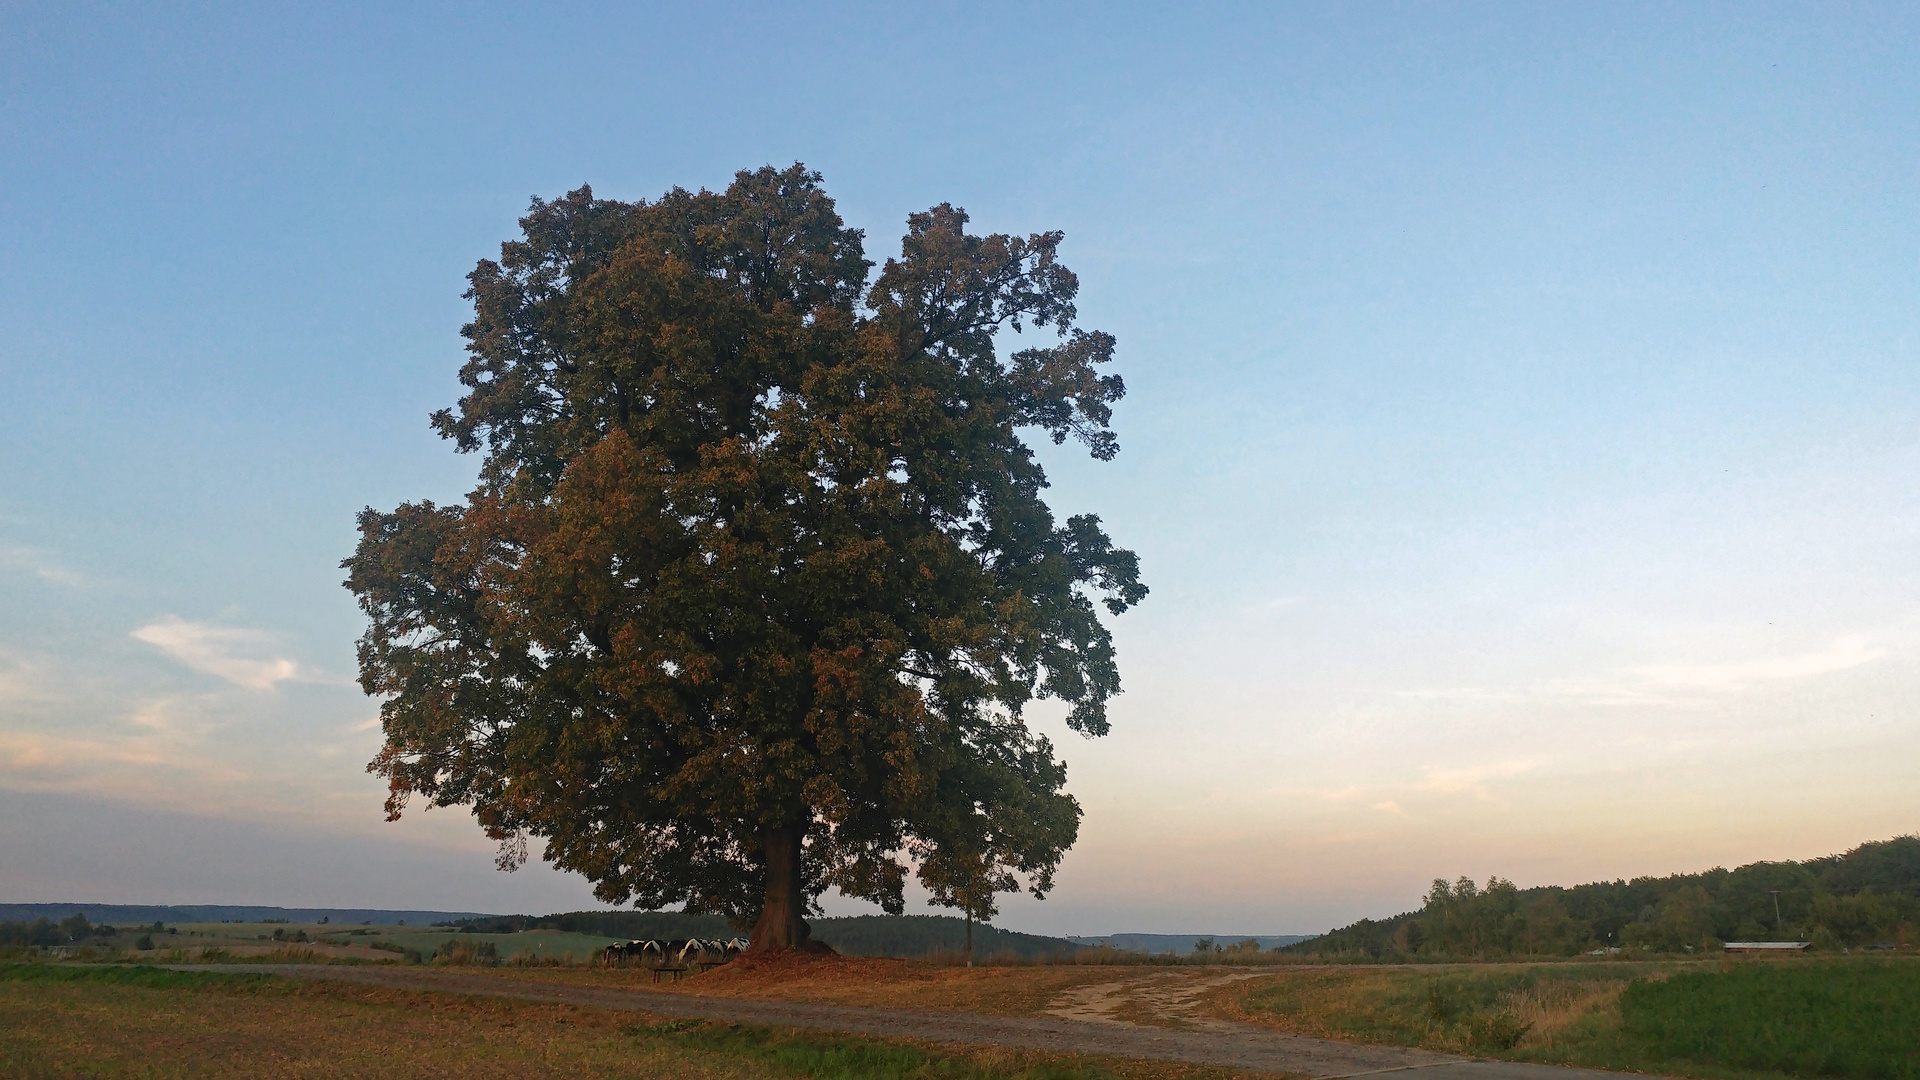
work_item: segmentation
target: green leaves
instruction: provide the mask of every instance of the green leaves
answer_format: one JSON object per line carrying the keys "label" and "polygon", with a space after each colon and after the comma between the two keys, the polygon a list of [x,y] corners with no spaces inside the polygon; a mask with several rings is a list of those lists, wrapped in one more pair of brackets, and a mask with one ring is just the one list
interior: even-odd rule
{"label": "green leaves", "polygon": [[[843,227],[816,174],[799,167],[741,172],[725,193],[672,191],[656,203],[600,201],[586,188],[529,210],[521,238],[471,274],[465,397],[433,422],[461,451],[485,451],[479,486],[462,508],[421,504],[365,515],[348,582],[370,617],[360,654],[363,687],[383,700],[387,745],[369,768],[390,780],[394,815],[410,794],[470,805],[511,861],[529,835],[546,839],[545,858],[592,877],[603,900],[724,912],[744,922],[767,903],[768,837],[804,838],[799,888],[810,897],[830,884],[897,910],[909,859],[938,897],[989,911],[994,890],[1047,888],[1080,818],[1051,747],[1020,719],[1034,696],[1062,699],[1076,730],[1101,735],[1119,680],[1111,639],[1093,604],[1117,615],[1146,596],[1133,554],[1115,547],[1092,515],[1054,523],[1024,429],[1080,440],[1103,461],[1118,451],[1109,421],[1124,384],[1098,369],[1112,360],[1112,336],[1072,328],[1077,279],[1056,260],[1060,234],[973,237],[964,212],[945,205],[912,216],[902,248],[868,291],[860,232]],[[999,330],[1053,326],[1062,343],[998,355]]]}

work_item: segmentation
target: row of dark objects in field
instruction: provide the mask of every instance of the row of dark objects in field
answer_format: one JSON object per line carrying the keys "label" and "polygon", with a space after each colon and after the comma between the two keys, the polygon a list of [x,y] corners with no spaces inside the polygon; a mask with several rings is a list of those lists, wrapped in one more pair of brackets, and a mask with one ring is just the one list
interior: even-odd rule
{"label": "row of dark objects in field", "polygon": [[728,963],[744,952],[750,942],[737,937],[726,941],[716,939],[634,940],[609,945],[602,950],[600,957],[602,964],[609,967],[637,966],[650,970],[656,982],[666,975],[676,977],[681,974],[699,973]]}

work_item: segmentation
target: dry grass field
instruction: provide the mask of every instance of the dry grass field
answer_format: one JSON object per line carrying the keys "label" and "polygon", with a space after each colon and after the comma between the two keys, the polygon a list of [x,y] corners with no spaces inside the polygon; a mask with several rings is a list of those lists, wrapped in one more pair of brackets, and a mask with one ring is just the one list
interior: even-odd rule
{"label": "dry grass field", "polygon": [[1114,1021],[1200,1031],[1225,1031],[1247,1024],[1344,1041],[1416,1047],[1444,1053],[1724,1080],[1834,1077],[1855,1080],[1920,1080],[1920,960],[1830,956],[1788,959],[1643,962],[1609,960],[1543,963],[1223,969],[1042,966],[959,968],[922,962],[791,957],[738,964],[667,987],[651,987],[642,972],[598,969],[553,969],[516,972],[517,977],[705,996]]}
{"label": "dry grass field", "polygon": [[1010,1016],[1040,1014],[1068,988],[1113,978],[1111,968],[1066,966],[980,966],[972,968],[921,961],[851,957],[818,958],[802,954],[767,960],[746,957],[703,974],[656,985],[646,969],[581,966],[497,970],[496,974],[535,981],[718,997],[888,1008],[961,1011]]}
{"label": "dry grass field", "polygon": [[257,977],[131,969],[64,969],[39,965],[0,966],[0,1076],[11,1078],[357,1078],[739,1078],[832,1077],[863,1080],[1231,1080],[1231,1071],[1190,1066],[1100,1060],[1008,1050],[959,1050],[923,1043],[685,1021],[666,1023],[603,1010],[323,983],[300,983]]}
{"label": "dry grass field", "polygon": [[[748,959],[675,983],[655,984],[643,968],[491,965],[481,969],[491,978],[682,996],[1104,1021],[1206,1032],[1245,1031],[1248,1025],[1342,1040],[1548,1064],[1563,1064],[1719,1080],[1920,1080],[1920,960],[1843,957],[1759,960],[1314,967],[1227,969],[1048,965],[959,967],[930,962],[792,955]],[[80,1061],[90,1076],[783,1076],[993,1078],[1195,1077],[1228,1075],[1200,1068],[949,1048],[900,1041],[685,1021],[666,1023],[588,1007],[467,998],[458,994],[222,975],[217,964],[200,971],[0,965],[0,1076],[71,1076]],[[310,946],[283,945],[277,959],[312,962]]]}
{"label": "dry grass field", "polygon": [[1381,966],[1302,970],[1216,991],[1209,1004],[1220,1014],[1241,1021],[1339,1040],[1414,1046],[1437,1051],[1482,1054],[1545,1049],[1613,1007],[1624,988],[1636,979],[1663,979],[1682,966],[1647,963],[1592,963],[1414,968]]}

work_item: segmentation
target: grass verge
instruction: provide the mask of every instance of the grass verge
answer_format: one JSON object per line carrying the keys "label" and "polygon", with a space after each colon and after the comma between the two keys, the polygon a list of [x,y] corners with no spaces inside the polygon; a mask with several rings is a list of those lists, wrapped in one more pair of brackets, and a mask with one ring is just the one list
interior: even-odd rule
{"label": "grass verge", "polygon": [[1816,1080],[1920,1080],[1920,961],[1844,959],[1676,964],[1628,963],[1508,965],[1442,970],[1350,970],[1301,972],[1246,992],[1228,1009],[1247,1019],[1309,1034],[1514,1060],[1734,1080]]}
{"label": "grass verge", "polygon": [[0,983],[68,984],[86,986],[125,986],[172,990],[188,989],[258,987],[274,982],[271,977],[257,974],[174,970],[150,966],[72,966],[30,963],[0,963]]}
{"label": "grass verge", "polygon": [[1726,971],[1685,973],[1659,983],[1636,983],[1625,988],[1619,1001],[1624,1036],[1646,1056],[1663,1061],[1728,1065],[1798,1077],[1842,1077],[1866,1080],[1920,1080],[1920,963],[1905,961],[1739,966]]}

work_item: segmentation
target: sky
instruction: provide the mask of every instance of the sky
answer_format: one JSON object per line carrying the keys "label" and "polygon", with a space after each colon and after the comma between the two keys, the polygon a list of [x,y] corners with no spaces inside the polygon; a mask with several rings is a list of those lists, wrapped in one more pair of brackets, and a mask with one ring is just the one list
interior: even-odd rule
{"label": "sky", "polygon": [[[0,902],[237,903],[543,912],[593,906],[588,883],[538,864],[504,875],[472,819],[456,808],[382,821],[377,708],[352,681],[361,616],[341,582],[359,508],[464,494],[478,465],[428,430],[426,414],[457,399],[466,272],[513,236],[529,201],[581,186],[627,200],[726,184],[737,169],[805,161],[883,260],[912,212],[950,200],[983,232],[1064,229],[1083,325],[1118,335],[1120,457],[1108,464],[1046,446],[1056,513],[1096,512],[1139,557],[1152,596],[1114,623],[1125,684],[1107,738],[1083,739],[1040,710],[1087,816],[1050,899],[1007,898],[999,924],[1042,933],[1301,933],[1412,908],[1435,876],[1562,884],[1821,855],[1920,829],[1920,17],[1911,6],[1726,4],[900,5],[120,5],[0,3]],[[828,912],[871,910],[829,894]]]}

